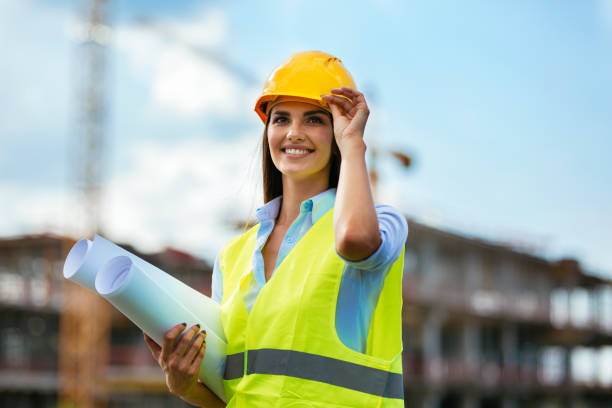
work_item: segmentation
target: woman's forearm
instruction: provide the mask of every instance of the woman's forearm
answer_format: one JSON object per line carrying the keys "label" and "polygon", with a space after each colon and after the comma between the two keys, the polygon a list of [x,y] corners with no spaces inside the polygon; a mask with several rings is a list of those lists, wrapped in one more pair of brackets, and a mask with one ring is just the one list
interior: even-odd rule
{"label": "woman's forearm", "polygon": [[376,251],[381,242],[377,218],[366,165],[365,156],[366,147],[362,138],[355,138],[349,142],[345,142],[342,151],[342,160],[334,210],[334,229],[336,249],[340,255],[349,260],[355,261],[365,259]]}

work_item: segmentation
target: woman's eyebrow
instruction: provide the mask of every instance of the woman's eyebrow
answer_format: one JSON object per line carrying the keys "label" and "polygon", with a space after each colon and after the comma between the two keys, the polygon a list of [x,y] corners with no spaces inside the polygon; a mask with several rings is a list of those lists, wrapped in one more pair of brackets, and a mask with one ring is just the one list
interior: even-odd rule
{"label": "woman's eyebrow", "polygon": [[308,111],[303,114],[303,116],[308,116],[316,114],[321,114],[321,113],[325,114],[327,112],[321,109],[317,109],[319,110]]}

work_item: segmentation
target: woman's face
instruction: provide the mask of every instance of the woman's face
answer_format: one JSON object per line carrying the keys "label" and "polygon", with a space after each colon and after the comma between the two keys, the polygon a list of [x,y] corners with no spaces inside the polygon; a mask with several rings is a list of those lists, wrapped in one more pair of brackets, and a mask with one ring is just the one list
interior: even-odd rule
{"label": "woman's face", "polygon": [[267,131],[267,136],[271,157],[276,167],[284,176],[301,180],[306,179],[321,179],[326,182],[329,178],[330,162],[332,149],[333,129],[330,115],[319,106],[307,103],[289,101],[280,103],[273,107],[270,113],[270,118]]}

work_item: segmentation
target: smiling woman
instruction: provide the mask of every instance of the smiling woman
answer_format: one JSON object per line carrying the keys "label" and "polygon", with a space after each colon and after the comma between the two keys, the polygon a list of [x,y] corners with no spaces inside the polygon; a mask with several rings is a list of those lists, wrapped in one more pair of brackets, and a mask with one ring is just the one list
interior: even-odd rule
{"label": "smiling woman", "polygon": [[[340,60],[328,54],[312,51],[295,54],[272,72],[254,109],[265,124],[262,147],[264,206],[257,210],[258,224],[226,244],[214,263],[212,298],[221,304],[221,318],[228,343],[224,385],[229,407],[404,407],[401,353],[401,283],[403,268],[403,251],[407,233],[406,220],[390,206],[374,205],[365,160],[364,132],[369,112],[365,98]],[[175,338],[184,328],[178,325],[167,333],[167,341],[161,350],[148,343],[165,372],[170,389],[187,401],[202,406],[215,406],[223,404],[189,372],[195,358],[200,359],[206,344],[195,328],[175,347]]]}

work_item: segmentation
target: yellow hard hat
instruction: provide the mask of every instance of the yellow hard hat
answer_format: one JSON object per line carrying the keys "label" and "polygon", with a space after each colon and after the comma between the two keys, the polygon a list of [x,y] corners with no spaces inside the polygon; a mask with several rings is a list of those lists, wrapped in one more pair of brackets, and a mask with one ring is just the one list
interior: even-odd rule
{"label": "yellow hard hat", "polygon": [[306,51],[294,54],[287,60],[274,69],[266,81],[262,94],[255,104],[255,110],[264,123],[267,123],[267,118],[272,102],[284,97],[288,97],[292,100],[303,100],[310,103],[315,103],[329,110],[327,104],[321,99],[320,94],[330,94],[330,89],[345,86],[356,89],[355,83],[351,75],[339,59],[329,54],[318,51]]}

